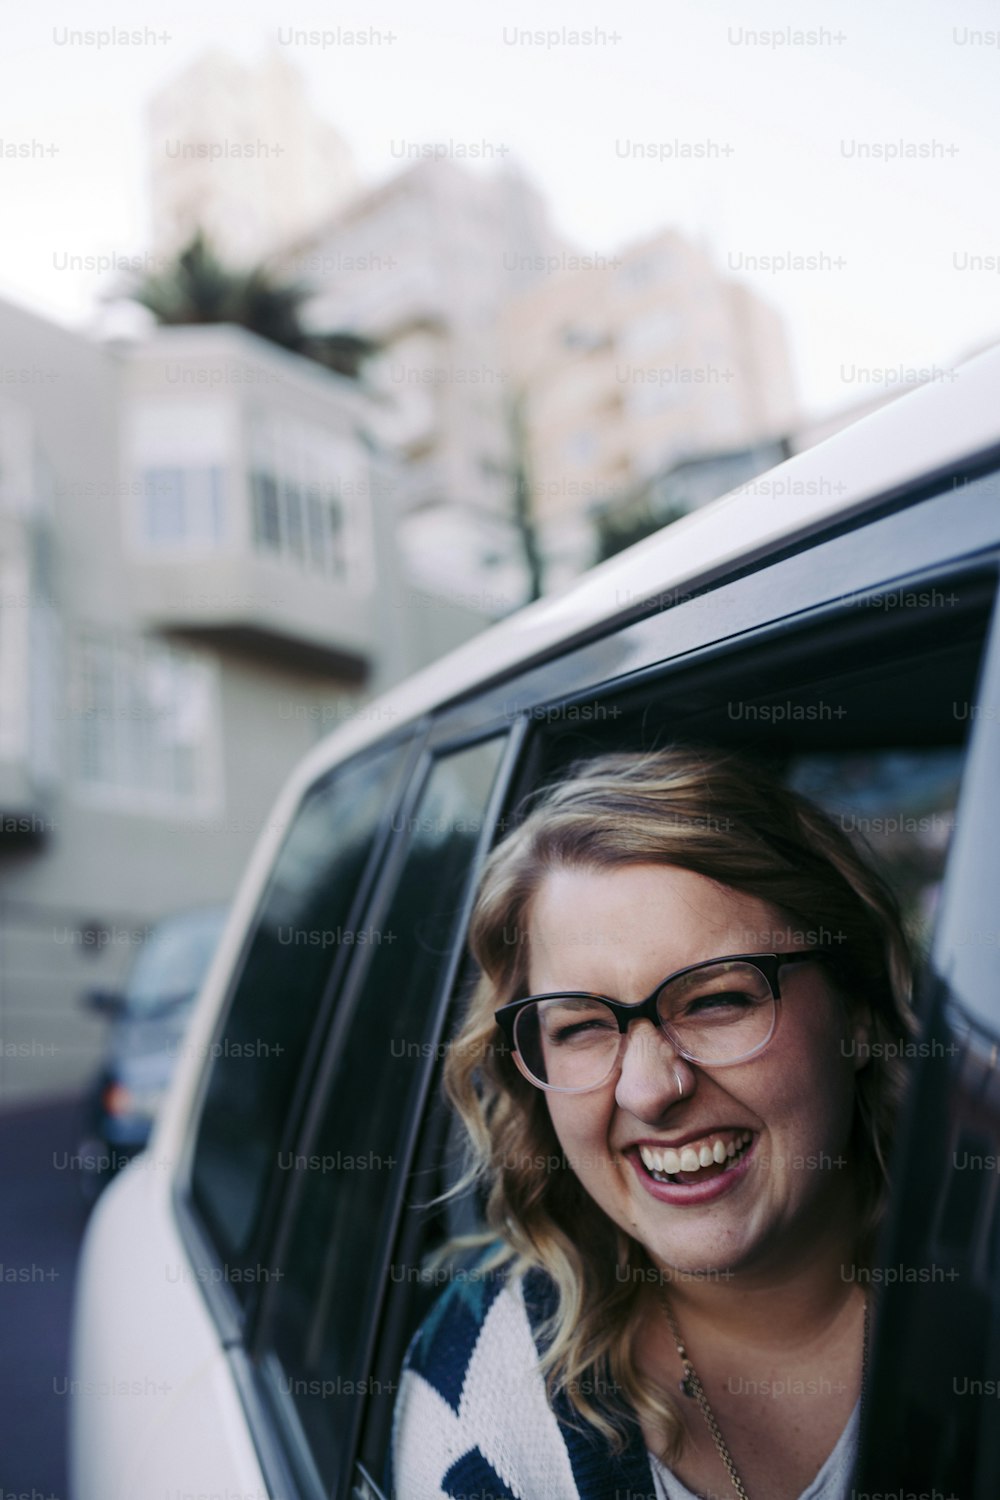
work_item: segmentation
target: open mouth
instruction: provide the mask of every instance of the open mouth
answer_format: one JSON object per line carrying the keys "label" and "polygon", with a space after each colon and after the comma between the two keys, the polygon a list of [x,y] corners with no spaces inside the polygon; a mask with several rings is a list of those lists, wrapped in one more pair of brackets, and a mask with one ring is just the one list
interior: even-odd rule
{"label": "open mouth", "polygon": [[644,1144],[638,1145],[638,1153],[644,1168],[654,1181],[665,1184],[683,1184],[706,1183],[731,1171],[751,1147],[755,1136],[748,1130],[720,1132],[686,1144],[678,1148],[655,1148]]}

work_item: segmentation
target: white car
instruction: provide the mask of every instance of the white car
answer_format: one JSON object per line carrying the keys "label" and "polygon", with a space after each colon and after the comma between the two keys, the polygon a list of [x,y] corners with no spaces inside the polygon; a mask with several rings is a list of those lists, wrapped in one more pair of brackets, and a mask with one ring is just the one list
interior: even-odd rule
{"label": "white car", "polygon": [[895,1214],[883,1251],[884,1293],[874,1339],[872,1391],[855,1492],[923,1492],[982,1499],[1000,1493],[1000,1429],[988,1388],[1000,1373],[1000,1075],[1000,934],[1000,635],[995,617],[1000,520],[1000,349],[961,367],[953,381],[922,388],[592,571],[571,590],[526,609],[413,679],[323,742],[293,774],[255,851],[188,1030],[183,1056],[149,1148],[109,1187],[90,1223],[81,1263],[73,1340],[71,1447],[72,1500],[151,1500],[151,1496],[336,1497],[381,1495],[396,1380],[407,1340],[438,1290],[420,1269],[427,1249],[478,1214],[472,1199],[445,1212],[424,1206],[451,1179],[451,1125],[437,1092],[441,1055],[469,975],[463,939],[478,869],[504,817],[530,789],[579,756],[688,738],[732,745],[766,757],[875,846],[930,941],[921,999],[924,1033],[913,1054],[914,1091],[896,1162]]}

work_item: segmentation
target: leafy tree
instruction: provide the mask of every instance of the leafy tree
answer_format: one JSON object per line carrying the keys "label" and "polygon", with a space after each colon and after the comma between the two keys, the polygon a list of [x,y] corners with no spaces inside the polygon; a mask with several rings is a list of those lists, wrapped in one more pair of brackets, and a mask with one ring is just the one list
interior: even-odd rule
{"label": "leafy tree", "polygon": [[594,562],[602,562],[678,520],[688,512],[682,506],[674,506],[655,516],[646,502],[623,509],[609,509],[598,513],[595,522],[597,555]]}
{"label": "leafy tree", "polygon": [[148,273],[130,284],[126,292],[130,299],[147,308],[161,325],[233,323],[347,377],[359,379],[364,361],[375,352],[375,344],[362,336],[344,331],[322,334],[309,333],[302,324],[302,308],[312,292],[307,284],[297,281],[280,281],[264,264],[244,271],[226,265],[219,259],[200,230],[164,271]]}

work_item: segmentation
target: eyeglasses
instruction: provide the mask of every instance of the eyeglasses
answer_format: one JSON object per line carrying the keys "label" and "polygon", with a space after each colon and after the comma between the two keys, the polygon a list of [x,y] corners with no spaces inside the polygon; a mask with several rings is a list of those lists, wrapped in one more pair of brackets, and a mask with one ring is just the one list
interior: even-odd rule
{"label": "eyeglasses", "polygon": [[629,1024],[640,1019],[652,1020],[680,1056],[703,1066],[722,1067],[748,1060],[768,1046],[776,1027],[780,997],[778,972],[783,966],[811,961],[824,950],[815,946],[790,952],[726,956],[690,965],[669,975],[641,1002],[629,1004],[588,992],[557,992],[531,996],[508,1003],[495,1012],[495,1019],[511,1047],[519,1069],[533,1085],[552,1092],[579,1093],[598,1088],[612,1075],[621,1057]]}

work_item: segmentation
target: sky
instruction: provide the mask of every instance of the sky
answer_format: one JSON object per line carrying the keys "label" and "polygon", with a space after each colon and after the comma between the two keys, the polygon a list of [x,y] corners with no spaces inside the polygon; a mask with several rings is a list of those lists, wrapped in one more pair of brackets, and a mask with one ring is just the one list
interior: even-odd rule
{"label": "sky", "polygon": [[[6,12],[0,67],[0,293],[63,321],[85,325],[112,278],[97,270],[70,270],[70,257],[133,256],[149,247],[145,107],[151,94],[200,53],[218,46],[251,63],[275,46],[301,69],[311,102],[348,139],[363,177],[373,183],[399,170],[400,142],[503,145],[547,197],[556,226],[586,253],[607,254],[669,225],[705,244],[719,269],[754,286],[786,319],[801,401],[811,415],[834,411],[915,371],[943,381],[956,361],[1000,335],[1000,12],[992,0],[881,0],[755,0],[753,7],[722,0],[510,0],[501,9],[448,0],[239,1],[133,5],[42,0]],[[94,35],[117,28],[133,35],[128,44]]]}

